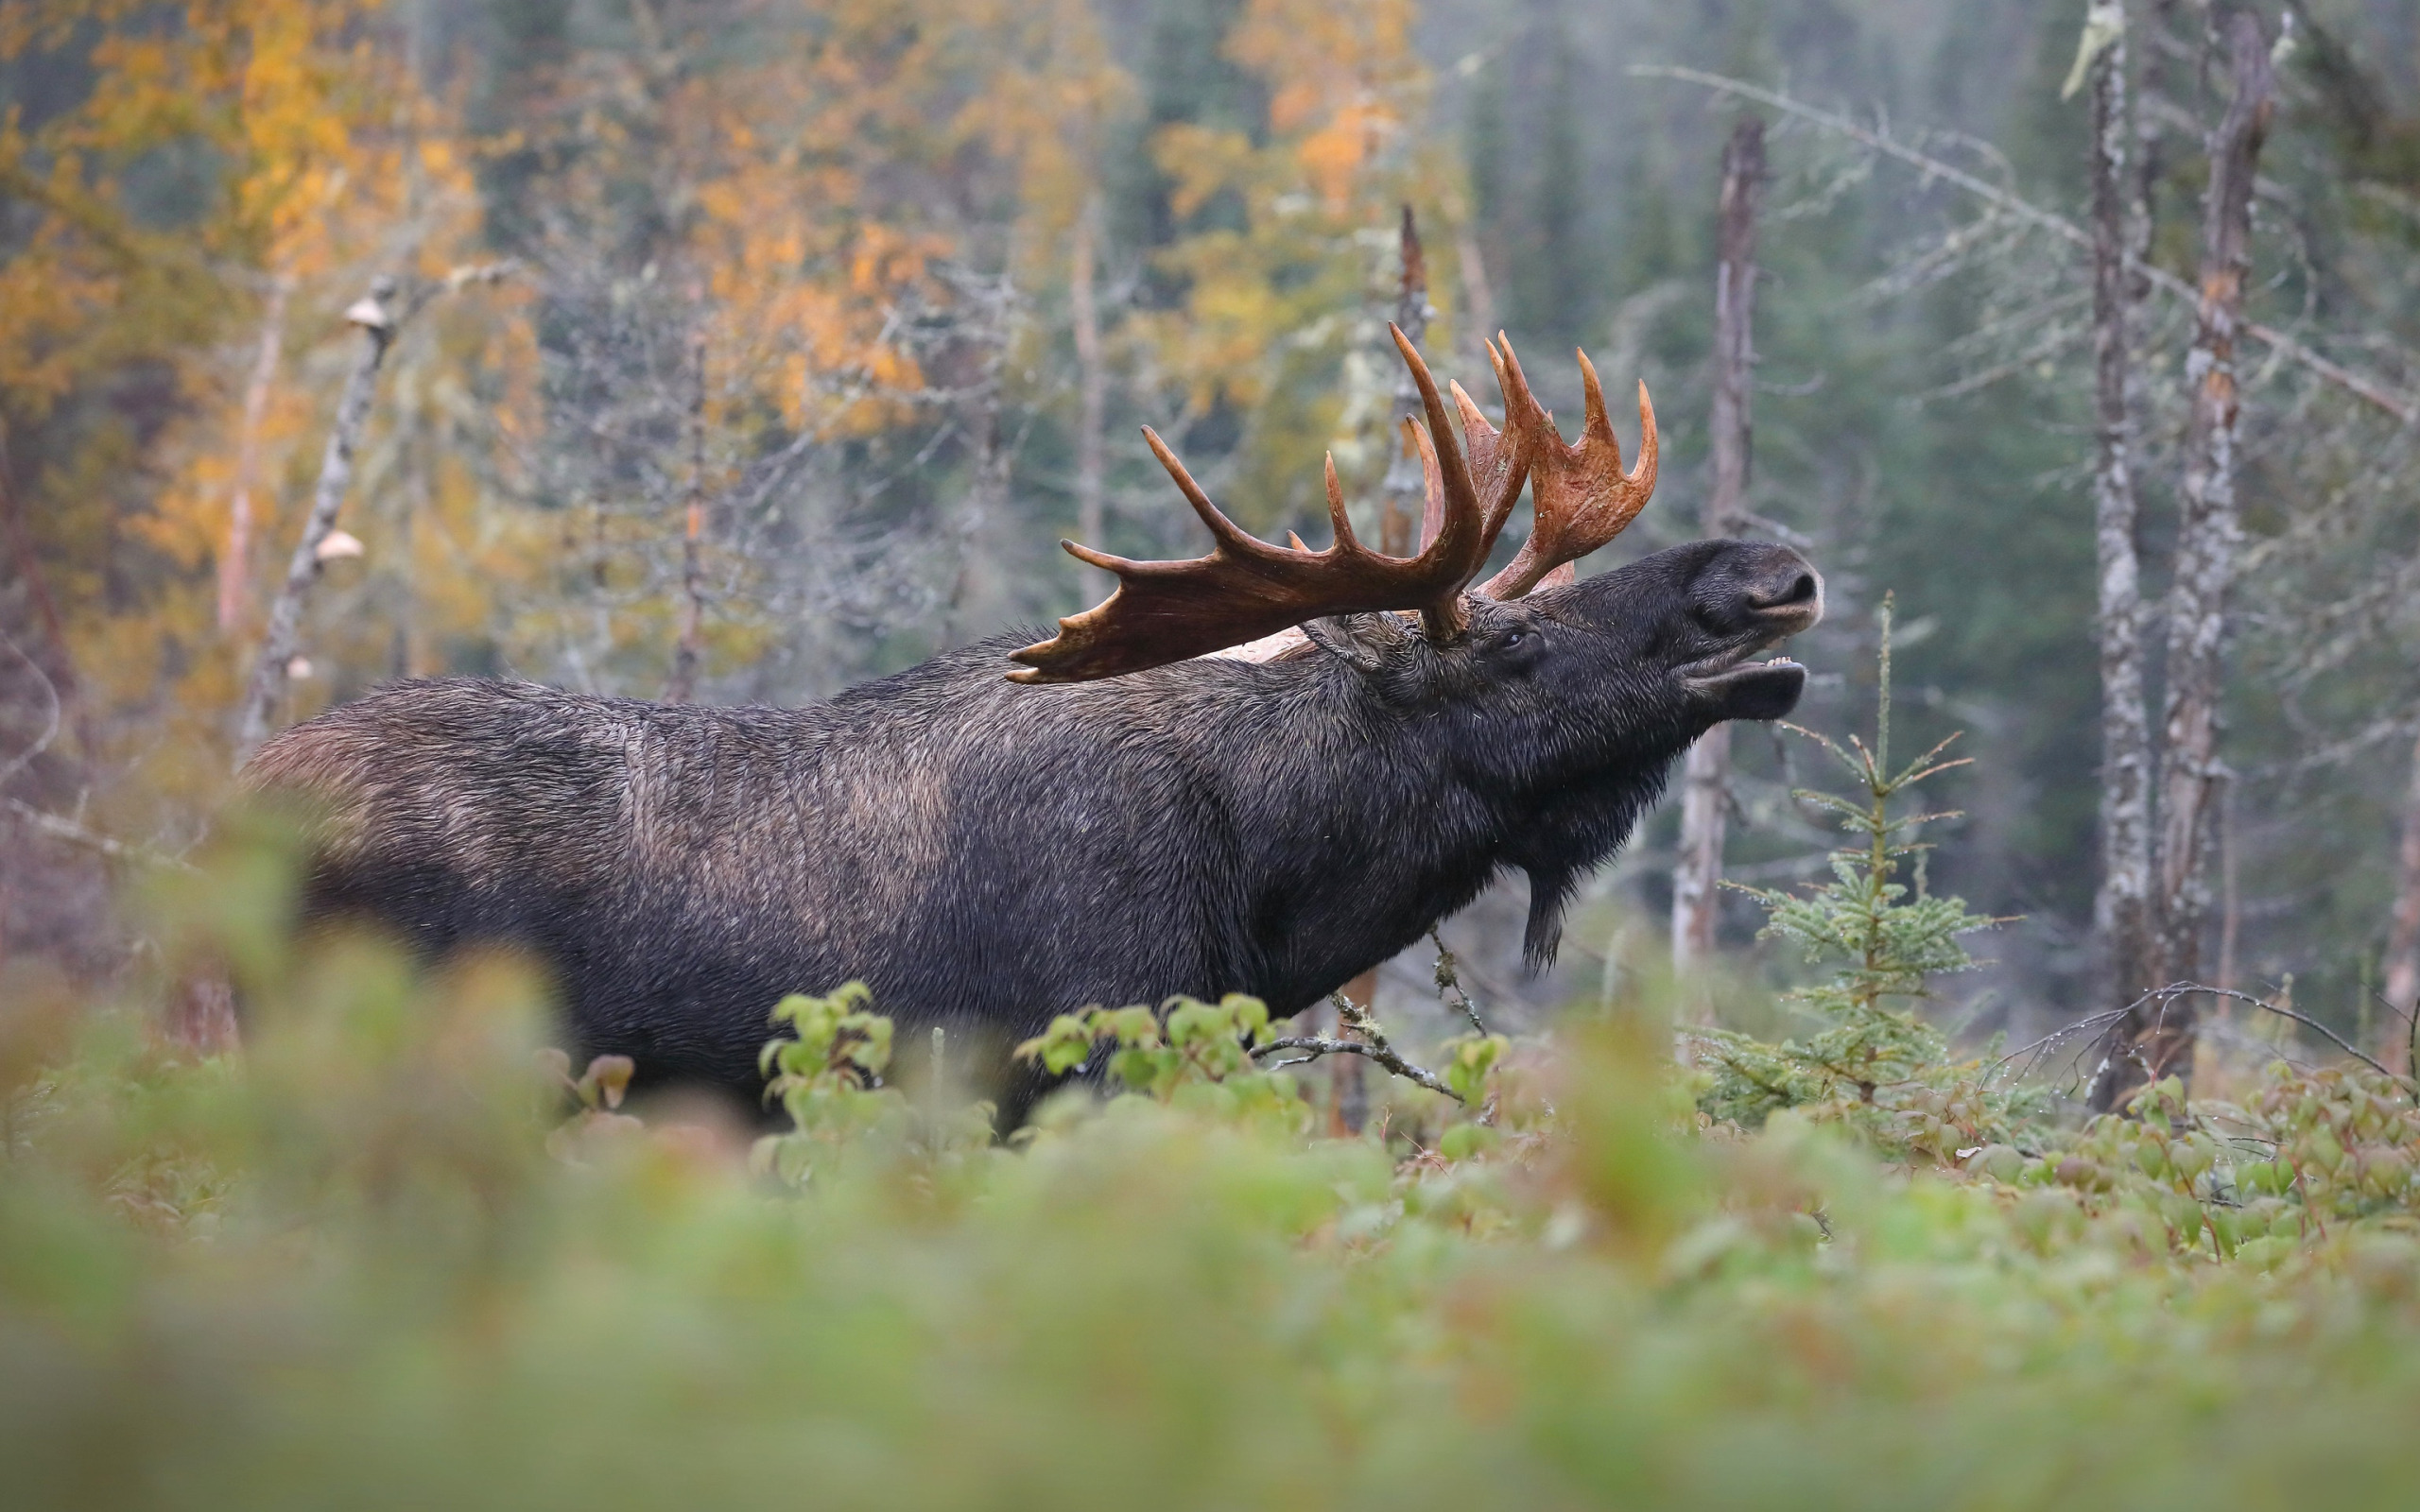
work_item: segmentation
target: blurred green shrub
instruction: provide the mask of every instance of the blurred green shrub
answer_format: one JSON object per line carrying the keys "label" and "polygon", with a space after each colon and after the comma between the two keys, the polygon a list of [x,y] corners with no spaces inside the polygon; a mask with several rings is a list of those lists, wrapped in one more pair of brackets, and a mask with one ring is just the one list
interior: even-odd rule
{"label": "blurred green shrub", "polygon": [[509,958],[429,970],[373,941],[332,938],[258,963],[244,1057],[202,1061],[154,1046],[132,1009],[89,1008],[12,1076],[0,1181],[0,1483],[12,1508],[603,1507],[799,1502],[833,1508],[1085,1506],[2256,1507],[2402,1504],[2420,1465],[2419,1130],[2409,1088],[2367,1072],[2278,1068],[2242,1106],[2183,1105],[2171,1084],[2081,1128],[2030,1113],[1951,1165],[1913,1159],[1817,1104],[1772,1109],[1756,1130],[1707,1118],[1649,1016],[1578,1022],[1542,1057],[1470,1040],[1430,1058],[1498,1120],[1465,1109],[1438,1140],[1318,1138],[1300,1087],[1254,1063],[1267,1015],[1247,999],[1071,1015],[1028,1048],[1063,1071],[1104,1054],[1119,1095],[1071,1097],[1011,1148],[939,1073],[912,1091],[889,1085],[890,1031],[860,993],[786,1000],[769,1070],[790,1128],[758,1146],[709,1109],[623,1102],[624,1068],[542,1054],[543,983]]}

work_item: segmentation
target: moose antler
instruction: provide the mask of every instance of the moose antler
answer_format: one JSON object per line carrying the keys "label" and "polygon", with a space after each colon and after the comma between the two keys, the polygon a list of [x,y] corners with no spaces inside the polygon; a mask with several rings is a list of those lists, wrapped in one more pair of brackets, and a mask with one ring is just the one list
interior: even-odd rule
{"label": "moose antler", "polygon": [[[1570,564],[1607,543],[1634,519],[1653,493],[1658,459],[1657,431],[1646,384],[1638,385],[1642,447],[1635,469],[1623,472],[1619,443],[1611,427],[1598,374],[1583,351],[1577,353],[1583,379],[1585,419],[1581,441],[1564,445],[1550,415],[1538,404],[1527,384],[1508,336],[1488,347],[1505,397],[1507,435],[1512,437],[1527,459],[1533,500],[1532,533],[1513,560],[1479,590],[1497,601],[1522,597],[1543,583],[1571,581]],[[1473,457],[1496,449],[1495,433],[1490,428],[1483,441],[1474,434]],[[1484,417],[1457,390],[1468,423],[1486,428]]]}
{"label": "moose antler", "polygon": [[[1057,636],[1011,654],[1022,666],[1010,679],[1031,684],[1097,679],[1158,666],[1234,646],[1325,615],[1418,609],[1431,642],[1450,642],[1467,629],[1461,593],[1484,562],[1526,476],[1529,432],[1515,428],[1508,446],[1488,429],[1483,472],[1490,485],[1483,498],[1427,367],[1399,329],[1389,327],[1420,391],[1428,421],[1425,429],[1408,421],[1421,455],[1431,514],[1439,524],[1416,558],[1399,558],[1371,551],[1354,537],[1331,455],[1324,480],[1335,542],[1327,551],[1311,551],[1293,536],[1288,548],[1270,544],[1240,529],[1219,509],[1157,434],[1145,426],[1146,440],[1215,540],[1210,555],[1182,561],[1134,561],[1064,541],[1068,553],[1118,577],[1118,587],[1103,604],[1061,621]],[[1457,392],[1466,417],[1476,409]]]}

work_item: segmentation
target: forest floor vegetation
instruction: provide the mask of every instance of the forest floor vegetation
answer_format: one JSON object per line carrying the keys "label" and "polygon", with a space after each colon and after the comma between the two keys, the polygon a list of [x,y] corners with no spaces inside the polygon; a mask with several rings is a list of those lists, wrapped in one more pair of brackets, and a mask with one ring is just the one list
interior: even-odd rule
{"label": "forest floor vegetation", "polygon": [[1025,1050],[1055,1070],[1102,1063],[1007,1142],[947,1069],[895,1086],[891,1027],[860,991],[785,1001],[767,1058],[777,1133],[698,1106],[629,1103],[627,1061],[575,1067],[543,1043],[544,995],[533,973],[502,957],[424,968],[360,938],[282,946],[282,868],[242,848],[161,902],[168,954],[205,945],[242,981],[251,1011],[242,1055],[200,1059],[162,1048],[137,1010],[99,1011],[20,975],[0,1024],[0,1468],[12,1507],[817,1505],[2187,1507],[2407,1504],[2420,1456],[2420,1119],[2410,1086],[2372,1067],[2299,1065],[2292,1043],[2209,1070],[2194,1101],[2171,1079],[2087,1122],[2020,1057],[1961,1050],[1900,1002],[1963,959],[1964,907],[1896,879],[1914,852],[1888,800],[1926,765],[1893,771],[1880,731],[1841,751],[1869,794],[1836,809],[1859,838],[1823,890],[1767,901],[1776,929],[1837,970],[1798,1000],[1806,1036],[1675,1035],[1652,1000],[1574,1015],[1546,1040],[1467,1035],[1422,1052],[1445,1091],[1393,1078],[1363,1134],[1325,1133],[1324,1082],[1254,1054],[1280,1035],[1250,999],[1071,1014]]}

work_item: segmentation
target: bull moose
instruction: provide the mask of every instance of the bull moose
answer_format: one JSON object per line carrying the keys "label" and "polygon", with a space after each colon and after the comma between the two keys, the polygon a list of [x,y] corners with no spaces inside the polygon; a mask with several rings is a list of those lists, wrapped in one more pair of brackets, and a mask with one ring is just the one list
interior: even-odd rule
{"label": "bull moose", "polygon": [[[1114,593],[1035,645],[989,639],[804,708],[721,708],[583,696],[521,681],[453,679],[396,683],[277,735],[245,769],[251,788],[305,796],[317,815],[305,908],[312,918],[366,917],[428,953],[495,941],[530,950],[554,971],[577,1049],[633,1057],[642,1078],[756,1091],[769,1007],[783,995],[861,980],[904,1030],[939,1026],[994,1048],[1010,1123],[1042,1086],[1001,1051],[1075,1007],[1246,991],[1289,1016],[1407,947],[1509,869],[1527,875],[1530,961],[1552,958],[1564,901],[1659,795],[1673,759],[1718,721],[1782,716],[1803,691],[1802,666],[1754,657],[1821,618],[1822,580],[1796,550],[1724,539],[1677,546],[1581,581],[1571,565],[1629,524],[1654,488],[1658,438],[1643,384],[1640,459],[1627,473],[1586,355],[1583,438],[1567,446],[1530,390],[1508,339],[1489,346],[1507,419],[1500,433],[1457,384],[1460,438],[1425,362],[1397,331],[1427,422],[1405,421],[1426,472],[1423,546],[1409,558],[1380,555],[1355,540],[1330,458],[1325,478],[1335,542],[1324,551],[1258,541],[1225,517],[1155,433],[1147,440],[1216,542],[1192,561],[1132,561],[1067,541],[1070,553],[1116,576]],[[1527,481],[1534,526],[1510,565],[1471,590]]]}

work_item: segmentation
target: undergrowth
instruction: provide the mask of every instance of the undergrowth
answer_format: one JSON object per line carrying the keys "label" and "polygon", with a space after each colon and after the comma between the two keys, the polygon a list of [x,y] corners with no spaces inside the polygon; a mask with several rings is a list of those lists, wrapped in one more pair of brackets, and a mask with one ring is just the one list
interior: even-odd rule
{"label": "undergrowth", "polygon": [[243,1058],[196,1061],[161,1051],[133,1011],[61,1010],[17,974],[0,1007],[0,1478],[11,1508],[811,1504],[837,1508],[1087,1506],[2258,1507],[2405,1504],[2420,1463],[2420,1121],[2408,1087],[2373,1070],[2271,1065],[2238,1102],[2188,1102],[2171,1081],[2089,1123],[1942,1037],[1911,1007],[1977,920],[1926,891],[1890,802],[1924,770],[1891,768],[1880,731],[1844,752],[1866,795],[1835,809],[1861,840],[1813,894],[1765,897],[1775,929],[1831,966],[1798,1001],[1810,1031],[1779,1044],[1715,1035],[1680,1069],[1651,1007],[1572,1018],[1547,1042],[1471,1035],[1428,1052],[1446,1093],[1402,1082],[1366,1136],[1322,1137],[1314,1077],[1271,1063],[1267,1010],[1246,998],[1069,1014],[1026,1048],[1037,1065],[1101,1074],[1046,1101],[1012,1142],[938,1041],[919,1085],[893,1084],[893,1028],[861,988],[784,1001],[766,1059],[777,1133],[710,1106],[629,1100],[630,1065],[543,1051],[544,993],[509,959],[427,969],[357,939],[275,952],[276,868],[245,863],[187,898],[164,938],[216,937],[254,1005]]}

